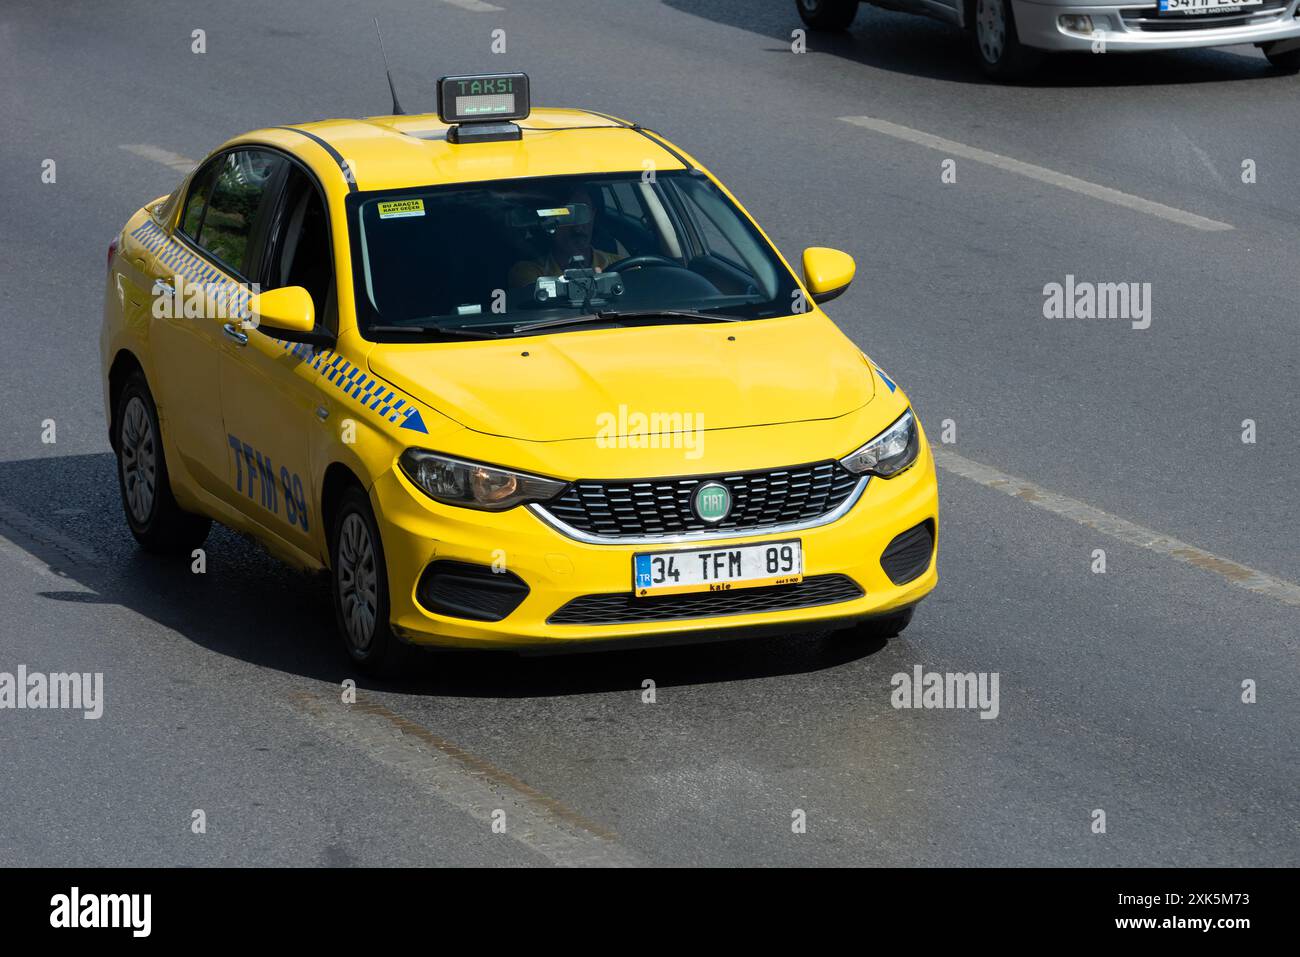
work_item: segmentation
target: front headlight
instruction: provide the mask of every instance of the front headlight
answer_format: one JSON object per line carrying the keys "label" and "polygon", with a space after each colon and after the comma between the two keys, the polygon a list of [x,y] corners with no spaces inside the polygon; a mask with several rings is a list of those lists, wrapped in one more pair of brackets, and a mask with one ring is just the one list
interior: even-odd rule
{"label": "front headlight", "polygon": [[454,458],[418,448],[408,448],[398,459],[403,471],[412,482],[433,499],[448,504],[490,511],[503,511],[527,502],[547,500],[557,496],[568,483]]}
{"label": "front headlight", "polygon": [[884,431],[867,443],[840,461],[843,467],[856,474],[872,474],[887,478],[901,472],[914,462],[919,452],[919,431],[910,408]]}

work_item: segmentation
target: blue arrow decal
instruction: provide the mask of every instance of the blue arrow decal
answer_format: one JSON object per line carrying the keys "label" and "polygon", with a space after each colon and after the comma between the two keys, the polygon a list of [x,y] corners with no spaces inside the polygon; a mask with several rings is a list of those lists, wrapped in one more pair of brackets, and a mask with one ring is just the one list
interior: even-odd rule
{"label": "blue arrow decal", "polygon": [[402,423],[401,428],[408,429],[422,433],[427,434],[427,429],[417,408],[409,407],[406,420]]}

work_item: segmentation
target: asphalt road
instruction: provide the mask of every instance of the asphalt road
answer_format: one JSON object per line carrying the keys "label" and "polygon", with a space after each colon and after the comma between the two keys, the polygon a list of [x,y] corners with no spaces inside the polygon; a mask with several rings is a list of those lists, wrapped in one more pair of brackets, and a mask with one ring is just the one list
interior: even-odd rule
{"label": "asphalt road", "polygon": [[[104,715],[0,709],[0,865],[233,864],[1292,865],[1300,864],[1300,604],[1298,381],[1300,79],[1276,75],[1256,50],[1061,59],[1025,86],[990,86],[969,64],[956,31],[921,19],[863,8],[851,33],[790,52],[797,16],[788,0],[492,0],[65,4],[8,1],[0,12],[0,537],[0,670],[103,672]],[[231,135],[260,126],[387,112],[387,91],[369,19],[379,13],[405,107],[433,109],[433,78],[446,73],[528,70],[538,105],[584,106],[639,120],[695,153],[738,195],[792,261],[807,244],[843,247],[859,261],[858,279],[830,315],[907,389],[934,439],[951,419],[956,442],[943,445],[941,584],[904,635],[882,647],[820,636],[545,660],[437,655],[397,685],[361,680],[359,707],[343,707],[327,592],[228,532],[213,533],[202,577],[138,553],[122,521],[102,410],[97,350],[106,244],[136,207],[173,188],[181,174],[127,145],[198,159]],[[1151,283],[1152,323],[1043,318],[1043,286],[1071,275],[1086,281]],[[891,677],[925,671],[998,673],[999,711],[894,709]],[[1232,228],[1202,229],[1150,203]],[[192,30],[206,30],[207,53],[191,53]],[[494,29],[505,29],[506,53],[489,53]],[[943,160],[956,159],[956,183],[941,182]],[[56,182],[42,183],[43,160],[56,161]]]}

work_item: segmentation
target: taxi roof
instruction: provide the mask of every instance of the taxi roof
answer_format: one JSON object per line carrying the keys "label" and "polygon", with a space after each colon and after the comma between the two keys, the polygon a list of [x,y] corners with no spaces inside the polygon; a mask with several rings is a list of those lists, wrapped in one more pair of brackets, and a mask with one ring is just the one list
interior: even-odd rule
{"label": "taxi roof", "polygon": [[[458,144],[446,141],[447,125],[435,114],[390,115],[356,119],[335,119],[260,130],[239,139],[268,141],[302,156],[322,172],[346,162],[359,191],[390,190],[414,186],[570,174],[642,171],[650,160],[653,170],[689,169],[690,160],[652,133],[623,120],[584,110],[539,108],[518,123],[523,132],[521,139]],[[322,178],[342,184],[341,177]]]}

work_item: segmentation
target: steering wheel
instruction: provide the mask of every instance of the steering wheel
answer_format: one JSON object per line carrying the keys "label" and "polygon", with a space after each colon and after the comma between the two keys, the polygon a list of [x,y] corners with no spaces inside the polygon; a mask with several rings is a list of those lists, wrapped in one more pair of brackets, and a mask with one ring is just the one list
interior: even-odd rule
{"label": "steering wheel", "polygon": [[621,271],[646,267],[671,268],[684,268],[680,263],[666,257],[652,254],[643,254],[641,255],[630,256],[606,266],[604,271]]}

